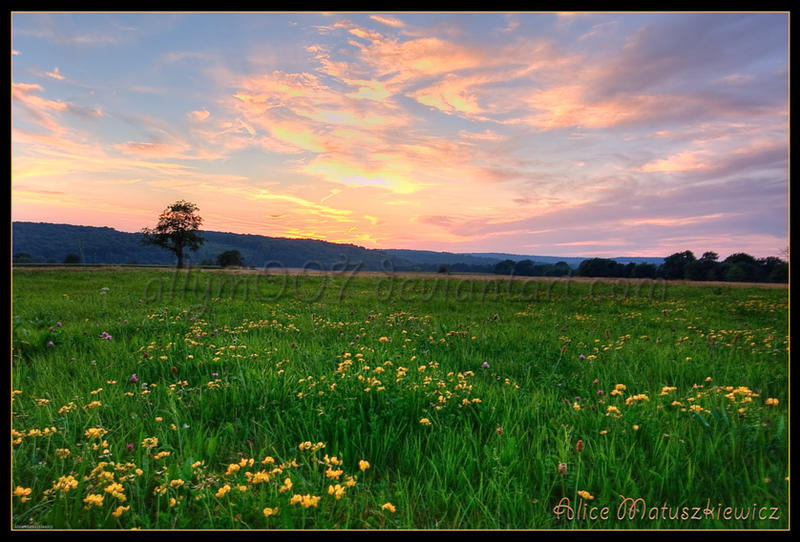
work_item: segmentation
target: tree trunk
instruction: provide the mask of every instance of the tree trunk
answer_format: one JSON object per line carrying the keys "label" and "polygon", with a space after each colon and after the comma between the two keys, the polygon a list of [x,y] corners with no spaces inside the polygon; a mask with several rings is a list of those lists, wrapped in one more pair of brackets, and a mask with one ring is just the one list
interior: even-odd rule
{"label": "tree trunk", "polygon": [[183,247],[179,248],[177,252],[176,252],[178,260],[177,261],[177,268],[182,269],[183,267],[183,260],[184,256],[182,248]]}

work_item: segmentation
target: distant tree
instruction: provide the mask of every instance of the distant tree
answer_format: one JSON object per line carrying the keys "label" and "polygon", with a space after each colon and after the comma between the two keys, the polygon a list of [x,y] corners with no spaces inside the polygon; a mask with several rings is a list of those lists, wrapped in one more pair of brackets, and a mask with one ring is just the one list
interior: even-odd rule
{"label": "distant tree", "polygon": [[441,274],[446,274],[450,271],[449,270],[447,266],[442,264],[438,267],[438,271],[437,272]]}
{"label": "distant tree", "polygon": [[[728,271],[736,277],[735,281],[752,282],[761,280],[760,273],[760,269],[758,263],[754,257],[745,253],[736,253],[727,257],[723,262],[739,268],[740,272]],[[730,281],[735,279],[726,279]]]}
{"label": "distant tree", "polygon": [[514,274],[518,276],[535,276],[536,272],[533,260],[528,259],[519,261],[515,264],[514,269]]}
{"label": "distant tree", "polygon": [[635,278],[655,278],[657,274],[657,266],[653,264],[647,263],[641,263],[637,264],[631,276]]}
{"label": "distant tree", "polygon": [[741,282],[745,281],[746,277],[744,272],[741,267],[735,264],[727,262],[723,262],[721,269],[722,269],[722,276],[725,281],[736,282]]}
{"label": "distant tree", "polygon": [[145,245],[156,245],[173,252],[177,258],[177,267],[182,269],[186,250],[196,251],[205,240],[197,233],[203,220],[197,213],[198,209],[195,204],[182,200],[168,206],[159,217],[158,224],[153,228],[144,228],[141,232],[143,236],[141,243]]}
{"label": "distant tree", "polygon": [[515,262],[512,260],[508,259],[502,261],[495,264],[493,272],[496,274],[506,275],[510,275],[514,272]]}
{"label": "distant tree", "polygon": [[241,254],[238,250],[228,250],[218,255],[216,260],[217,264],[221,267],[228,267],[232,266],[236,267],[240,267],[244,266],[244,260]]}
{"label": "distant tree", "polygon": [[719,277],[719,271],[720,265],[718,262],[718,254],[712,251],[708,251],[703,253],[700,259],[686,263],[684,270],[684,275],[687,279],[696,281],[717,280]]}
{"label": "distant tree", "polygon": [[789,264],[786,262],[782,262],[778,264],[773,268],[768,276],[768,280],[771,282],[789,283]]}
{"label": "distant tree", "polygon": [[624,275],[625,266],[610,259],[596,258],[583,260],[578,267],[578,275],[586,277],[618,277]]}
{"label": "distant tree", "polygon": [[64,258],[63,263],[66,264],[79,264],[81,263],[81,259],[80,255],[72,253],[70,253]]}
{"label": "distant tree", "polygon": [[760,280],[772,282],[788,282],[788,263],[776,257],[766,257],[768,258],[758,259],[757,262],[760,268]]}
{"label": "distant tree", "polygon": [[661,273],[664,278],[669,279],[681,279],[686,278],[686,268],[688,264],[697,260],[691,251],[685,251],[683,252],[673,254],[667,257],[661,267]]}
{"label": "distant tree", "polygon": [[30,254],[23,252],[18,253],[14,254],[12,259],[12,263],[16,263],[20,264],[25,263],[34,263],[34,259]]}
{"label": "distant tree", "polygon": [[570,275],[572,271],[571,267],[567,263],[563,261],[559,261],[548,268],[545,272],[545,276],[565,276]]}

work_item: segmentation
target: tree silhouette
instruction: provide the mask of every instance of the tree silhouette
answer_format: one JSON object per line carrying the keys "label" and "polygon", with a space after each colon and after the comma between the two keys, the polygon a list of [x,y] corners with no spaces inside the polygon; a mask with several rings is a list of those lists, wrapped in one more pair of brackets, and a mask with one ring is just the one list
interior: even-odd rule
{"label": "tree silhouette", "polygon": [[203,220],[197,213],[198,209],[194,203],[181,200],[168,206],[159,217],[158,224],[153,228],[144,228],[141,232],[143,236],[141,244],[159,246],[173,252],[177,258],[177,268],[183,268],[184,250],[196,251],[205,240],[197,233]]}

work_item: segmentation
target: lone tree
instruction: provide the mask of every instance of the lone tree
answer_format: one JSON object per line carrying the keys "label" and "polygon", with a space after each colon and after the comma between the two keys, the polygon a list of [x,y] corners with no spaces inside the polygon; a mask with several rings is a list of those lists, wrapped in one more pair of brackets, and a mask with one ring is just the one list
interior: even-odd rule
{"label": "lone tree", "polygon": [[187,201],[181,200],[168,206],[159,217],[159,221],[155,228],[144,228],[141,232],[143,236],[140,244],[147,245],[157,245],[174,253],[177,257],[177,267],[182,269],[185,249],[196,251],[205,240],[199,236],[198,231],[203,219],[195,213],[199,210],[196,205]]}

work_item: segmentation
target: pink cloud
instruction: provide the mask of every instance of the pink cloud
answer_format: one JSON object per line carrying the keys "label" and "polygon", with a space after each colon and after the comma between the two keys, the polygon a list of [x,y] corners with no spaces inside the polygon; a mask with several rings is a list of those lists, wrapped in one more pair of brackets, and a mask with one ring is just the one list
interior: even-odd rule
{"label": "pink cloud", "polygon": [[705,170],[712,167],[704,153],[697,152],[686,151],[671,156],[665,159],[660,159],[643,165],[640,170],[644,172],[677,172],[695,170]]}
{"label": "pink cloud", "polygon": [[208,119],[210,115],[210,112],[204,109],[202,110],[194,110],[187,114],[188,118],[196,122],[202,122]]}
{"label": "pink cloud", "polygon": [[403,21],[391,16],[375,15],[371,15],[370,18],[375,21],[387,26],[395,28],[401,28],[405,26],[405,24]]}
{"label": "pink cloud", "polygon": [[64,80],[66,78],[59,71],[59,67],[55,67],[53,71],[51,72],[47,72],[46,75],[47,76],[54,79],[60,80]]}

